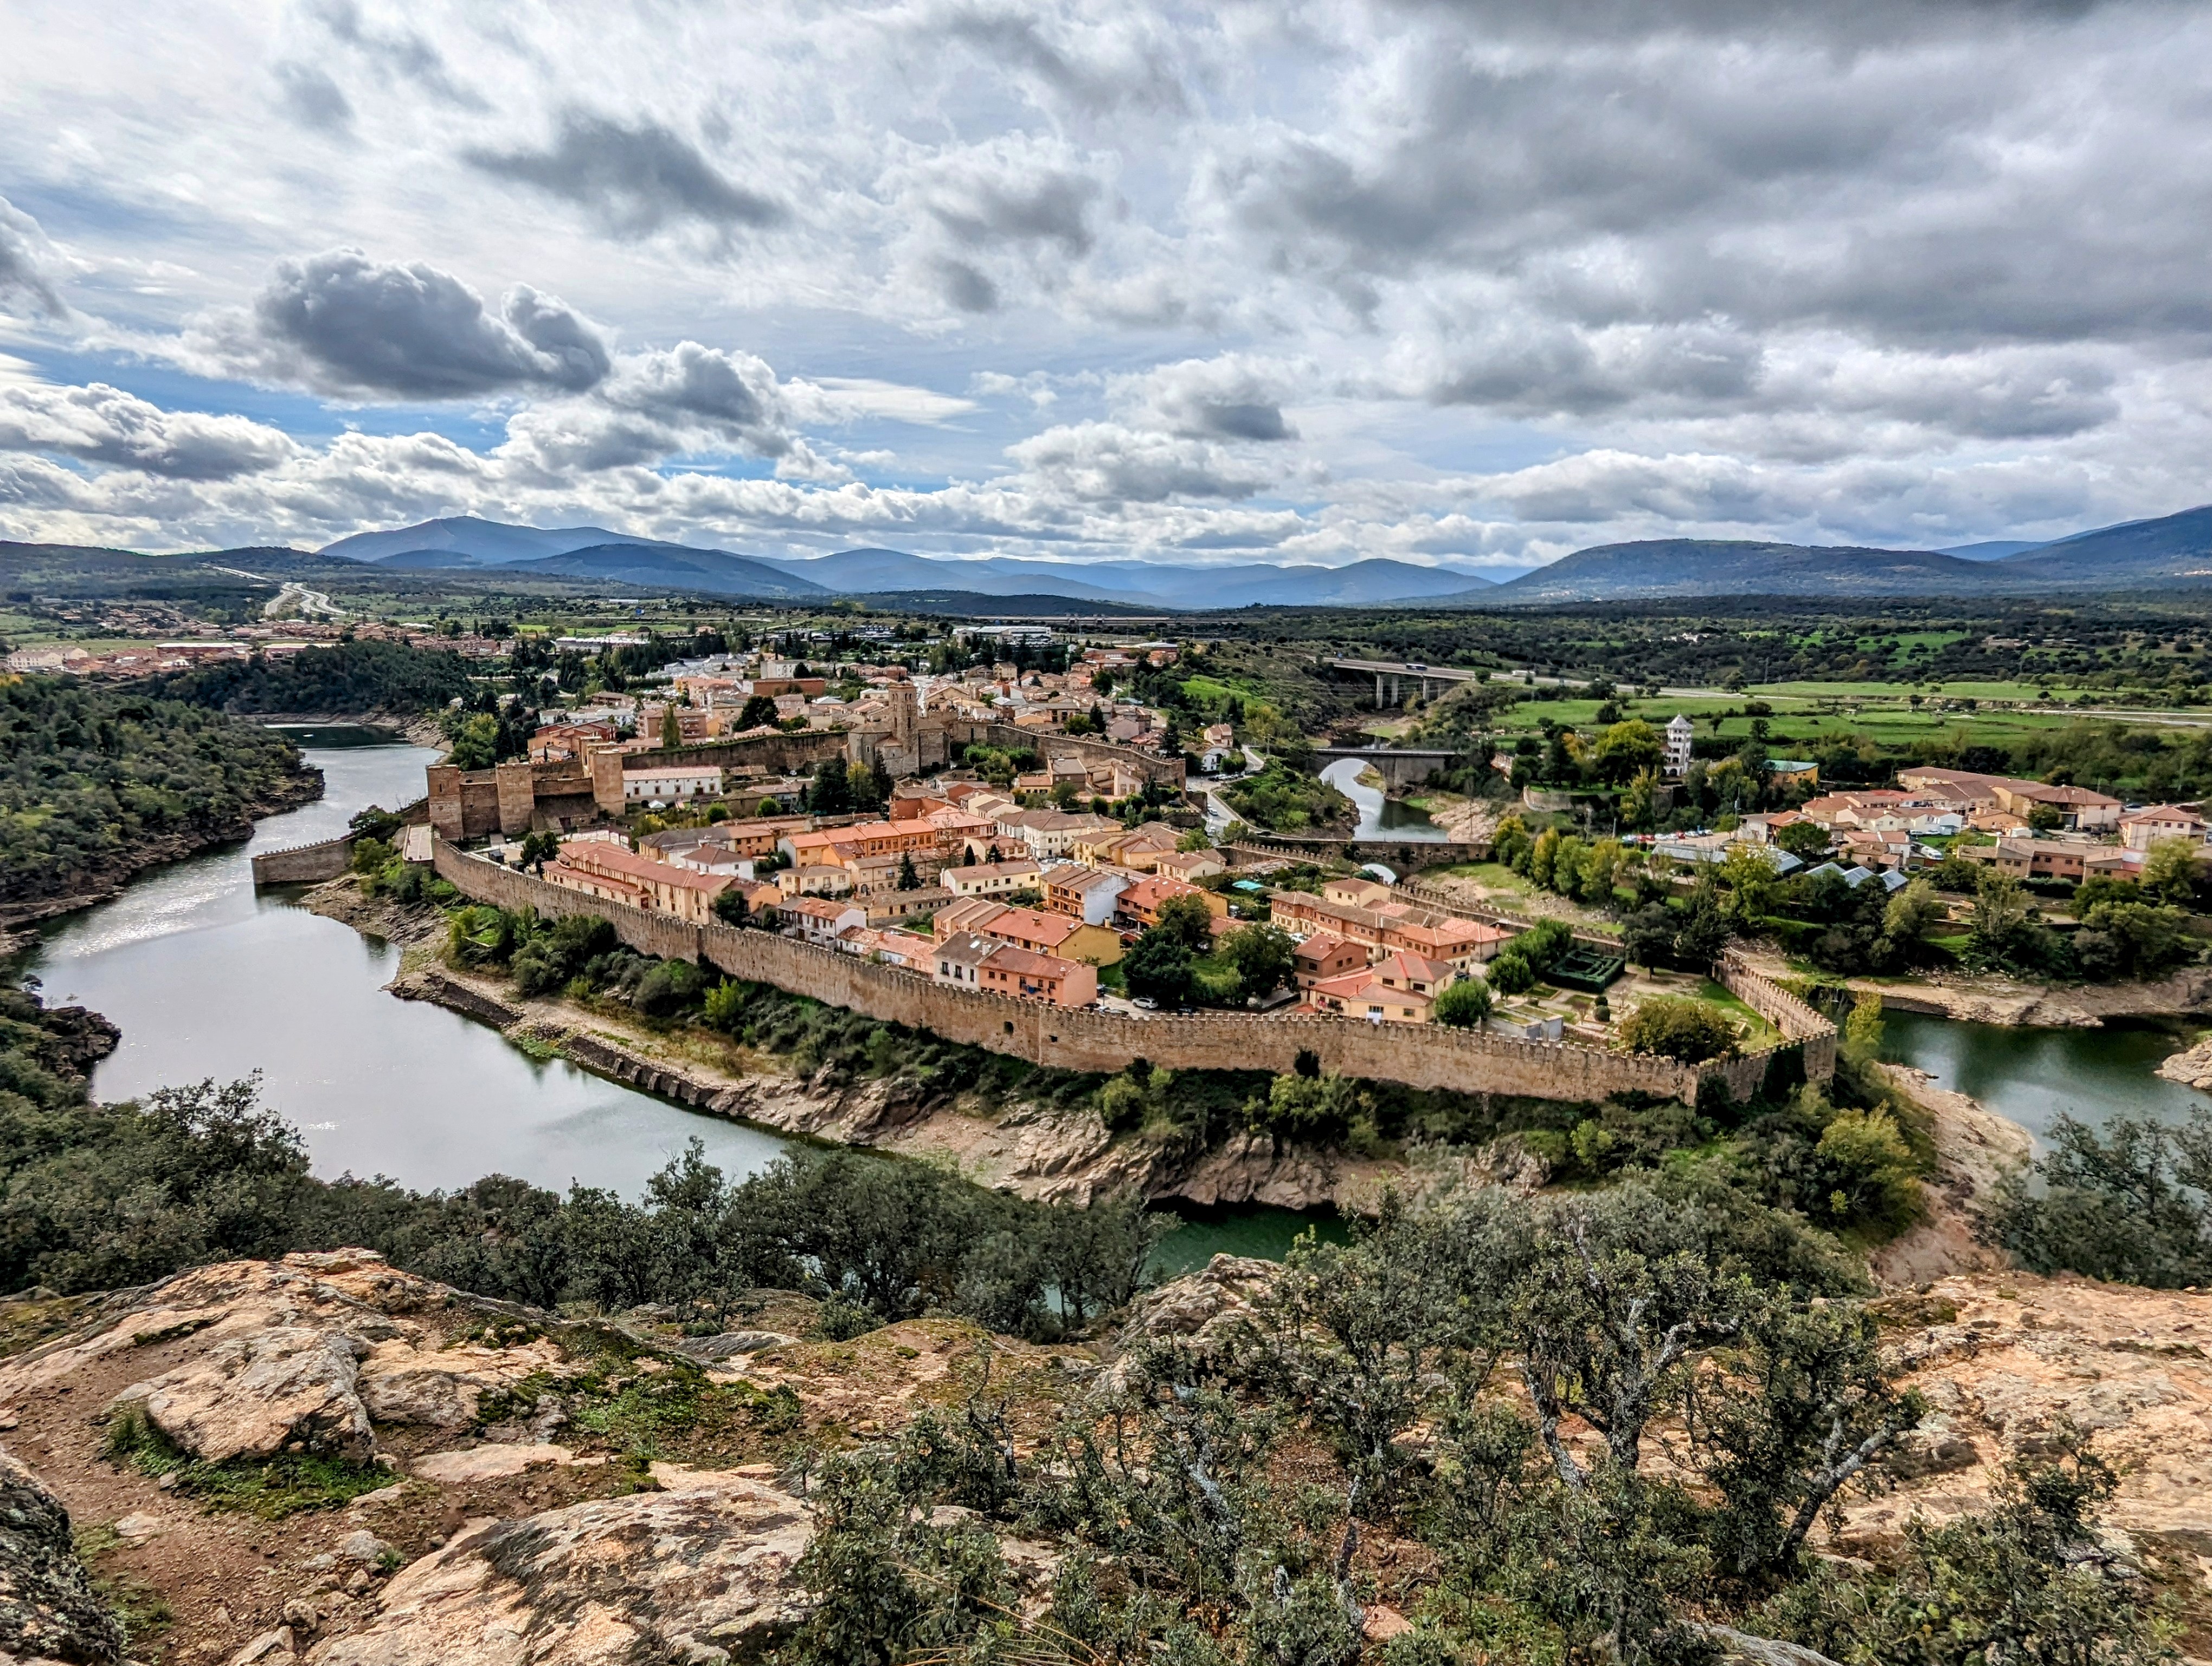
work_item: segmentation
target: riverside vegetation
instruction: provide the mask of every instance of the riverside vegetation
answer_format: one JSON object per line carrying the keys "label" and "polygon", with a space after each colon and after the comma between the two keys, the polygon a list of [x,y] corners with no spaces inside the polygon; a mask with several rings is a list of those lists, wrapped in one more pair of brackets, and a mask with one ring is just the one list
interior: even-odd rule
{"label": "riverside vegetation", "polygon": [[246,837],[254,818],[316,798],[321,781],[290,742],[264,729],[185,702],[126,690],[82,686],[50,678],[0,678],[0,909],[18,918],[39,917],[108,893],[137,872],[216,843]]}

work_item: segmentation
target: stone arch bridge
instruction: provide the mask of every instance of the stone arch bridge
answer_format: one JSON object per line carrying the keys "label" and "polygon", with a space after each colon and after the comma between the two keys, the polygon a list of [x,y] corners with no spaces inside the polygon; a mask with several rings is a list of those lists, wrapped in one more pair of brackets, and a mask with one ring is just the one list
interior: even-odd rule
{"label": "stone arch bridge", "polygon": [[1401,791],[1425,782],[1431,774],[1449,767],[1455,761],[1466,757],[1464,751],[1382,748],[1316,747],[1316,758],[1323,761],[1323,767],[1340,760],[1351,759],[1374,769],[1385,782],[1386,790]]}

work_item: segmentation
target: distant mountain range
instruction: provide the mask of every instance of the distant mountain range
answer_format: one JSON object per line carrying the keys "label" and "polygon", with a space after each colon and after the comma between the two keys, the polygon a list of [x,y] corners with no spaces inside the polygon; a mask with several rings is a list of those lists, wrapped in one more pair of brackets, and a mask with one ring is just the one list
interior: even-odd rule
{"label": "distant mountain range", "polygon": [[1453,604],[1488,605],[1717,595],[1972,596],[2130,590],[2153,586],[2212,584],[2212,506],[2151,520],[2120,524],[2039,544],[2000,543],[1942,550],[1887,550],[1696,539],[1650,540],[1589,548],[1505,584],[1443,599]]}
{"label": "distant mountain range", "polygon": [[507,569],[780,599],[833,595],[951,594],[1013,598],[1055,595],[1082,601],[1175,610],[1254,605],[1370,605],[1492,589],[1490,582],[1466,571],[1375,558],[1338,568],[1256,563],[1200,566],[1124,562],[1076,565],[1001,557],[971,560],[933,558],[889,549],[865,547],[806,559],[750,556],[619,535],[598,526],[538,529],[455,516],[390,531],[357,534],[326,546],[319,554],[401,569]]}
{"label": "distant mountain range", "polygon": [[1594,546],[1498,585],[1455,569],[1376,558],[1339,568],[1249,562],[1206,566],[1121,562],[1079,564],[1007,558],[963,561],[866,547],[811,558],[772,558],[623,536],[595,526],[544,530],[460,516],[352,536],[313,553],[258,547],[161,557],[73,546],[0,543],[0,581],[52,594],[117,593],[152,583],[234,588],[241,575],[339,577],[349,568],[470,575],[473,587],[526,577],[555,581],[556,590],[696,593],[743,599],[808,603],[854,594],[917,610],[1002,613],[1209,611],[1257,605],[1486,607],[1711,596],[2001,596],[2212,587],[2212,505],[2098,529],[2039,544],[2000,540],[1934,550],[1701,539],[1659,539]]}

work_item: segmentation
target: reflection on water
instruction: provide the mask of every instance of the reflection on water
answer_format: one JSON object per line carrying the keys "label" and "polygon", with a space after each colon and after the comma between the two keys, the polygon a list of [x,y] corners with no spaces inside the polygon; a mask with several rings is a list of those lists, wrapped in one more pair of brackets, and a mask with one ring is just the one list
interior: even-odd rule
{"label": "reflection on water", "polygon": [[1364,784],[1358,779],[1364,766],[1359,759],[1339,759],[1321,772],[1320,778],[1351,799],[1359,814],[1353,836],[1359,839],[1395,838],[1412,842],[1442,842],[1449,839],[1447,831],[1435,824],[1426,812],[1387,797],[1381,788]]}
{"label": "reflection on water", "polygon": [[50,1002],[90,1006],[122,1026],[124,1043],[95,1073],[94,1089],[103,1100],[126,1099],[161,1085],[263,1073],[264,1102],[301,1128],[318,1174],[386,1174],[416,1188],[456,1187],[496,1170],[564,1189],[573,1178],[631,1195],[694,1134],[705,1140],[712,1158],[734,1175],[757,1171],[785,1146],[768,1133],[690,1113],[558,1061],[533,1061],[495,1031],[432,1006],[395,1000],[380,987],[399,970],[399,951],[252,886],[249,854],[334,836],[368,803],[393,806],[421,796],[426,749],[387,745],[308,748],[327,785],[323,800],[260,823],[252,842],[161,869],[136,882],[121,897],[52,925],[32,963]]}
{"label": "reflection on water", "polygon": [[2156,1065],[2185,1043],[2183,1036],[2170,1029],[2147,1025],[2112,1025],[2093,1029],[2036,1029],[1978,1024],[1893,1010],[1884,1013],[1883,1058],[1928,1071],[1943,1088],[1962,1092],[2040,1135],[2063,1113],[2095,1126],[2123,1116],[2172,1122],[2185,1122],[2192,1110],[2212,1107],[2212,1098],[2154,1074]]}

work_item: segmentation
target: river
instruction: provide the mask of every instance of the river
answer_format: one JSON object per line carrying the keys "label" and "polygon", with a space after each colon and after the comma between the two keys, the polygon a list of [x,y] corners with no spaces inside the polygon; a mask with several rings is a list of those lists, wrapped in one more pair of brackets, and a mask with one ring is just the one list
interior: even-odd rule
{"label": "river", "polygon": [[312,842],[343,832],[350,816],[372,803],[392,806],[421,797],[428,750],[404,745],[339,745],[319,732],[305,750],[326,780],[322,800],[258,823],[252,841],[155,870],[116,899],[58,921],[46,932],[31,963],[50,1004],[83,1004],[122,1028],[122,1046],[94,1072],[94,1091],[104,1101],[128,1098],[163,1085],[262,1073],[264,1102],[301,1128],[318,1174],[386,1175],[415,1188],[457,1188],[495,1170],[564,1190],[573,1179],[636,1195],[646,1179],[697,1135],[727,1172],[752,1173],[786,1147],[768,1132],[691,1113],[558,1061],[532,1060],[494,1031],[430,1004],[397,1000],[381,988],[398,970],[399,950],[300,908],[288,891],[255,892],[247,860],[252,852]]}
{"label": "river", "polygon": [[1965,1093],[2041,1136],[2063,1113],[2094,1126],[2123,1116],[2179,1124],[2198,1109],[2212,1109],[2212,1097],[2155,1075],[2157,1064],[2187,1043],[2181,1030],[2148,1024],[2109,1024],[2099,1028],[2027,1028],[1963,1022],[1937,1016],[1892,1010],[1885,1013],[1882,1057],[1929,1072],[1942,1087]]}
{"label": "river", "polygon": [[1358,778],[1366,766],[1358,759],[1342,758],[1325,768],[1319,776],[1352,801],[1359,816],[1353,836],[1358,839],[1395,839],[1408,842],[1443,842],[1450,839],[1447,830],[1437,825],[1426,812],[1391,799],[1380,788],[1363,783]]}
{"label": "river", "polygon": [[[386,1175],[412,1188],[452,1189],[496,1171],[563,1190],[574,1181],[636,1197],[647,1179],[696,1136],[713,1161],[733,1177],[756,1172],[793,1146],[776,1134],[690,1110],[587,1073],[562,1060],[533,1060],[493,1030],[431,1004],[397,1000],[382,988],[399,970],[399,949],[300,907],[294,890],[254,891],[248,860],[253,853],[334,837],[366,806],[395,806],[421,796],[429,750],[319,730],[296,737],[326,781],[321,800],[258,822],[252,841],[152,871],[113,900],[48,924],[27,962],[50,1005],[86,1005],[121,1026],[122,1045],[94,1071],[93,1091],[104,1102],[131,1098],[164,1085],[262,1074],[263,1101],[301,1128],[317,1174]],[[1168,1238],[1158,1259],[1170,1274],[1200,1264],[1214,1251],[1279,1256],[1314,1218],[1277,1208],[1212,1213]]]}

